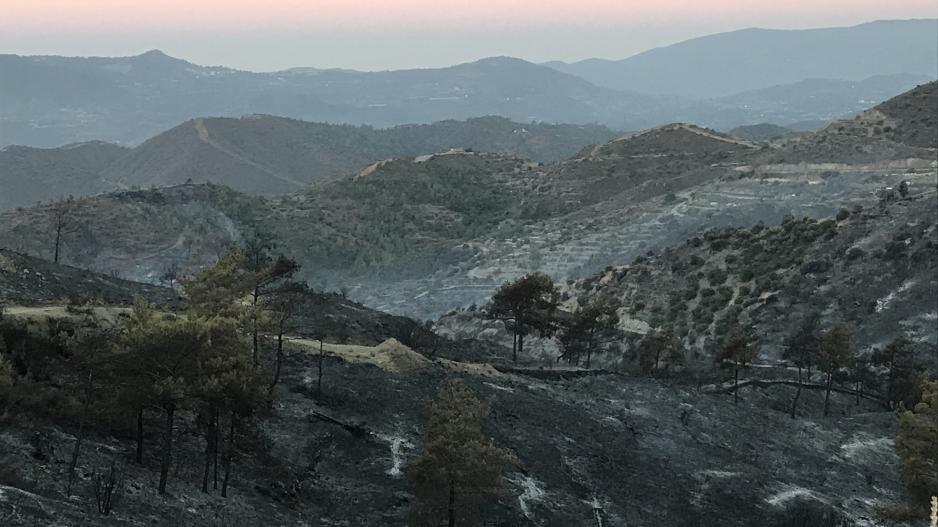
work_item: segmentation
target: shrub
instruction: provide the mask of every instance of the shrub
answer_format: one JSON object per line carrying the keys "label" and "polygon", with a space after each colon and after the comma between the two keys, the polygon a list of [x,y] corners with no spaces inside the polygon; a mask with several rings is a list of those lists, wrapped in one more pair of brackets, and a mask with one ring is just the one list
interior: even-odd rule
{"label": "shrub", "polygon": [[851,216],[850,212],[847,208],[843,208],[837,213],[836,218],[837,221],[841,221],[845,220]]}

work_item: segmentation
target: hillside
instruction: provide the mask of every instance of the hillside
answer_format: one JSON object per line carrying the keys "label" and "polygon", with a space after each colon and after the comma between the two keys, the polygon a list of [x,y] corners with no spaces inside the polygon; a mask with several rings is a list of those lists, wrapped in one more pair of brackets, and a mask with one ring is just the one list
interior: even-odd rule
{"label": "hillside", "polygon": [[72,303],[76,306],[86,303],[101,305],[130,305],[135,297],[139,296],[159,305],[170,306],[181,304],[176,293],[167,288],[125,280],[47,261],[21,254],[5,249],[0,249],[0,305],[13,304],[23,306]]}
{"label": "hillside", "polygon": [[0,183],[7,191],[0,198],[0,208],[31,205],[37,202],[133,187],[172,186],[190,181],[219,183],[246,193],[267,195],[296,191],[314,183],[352,175],[368,164],[383,159],[448,151],[455,148],[492,152],[543,161],[559,160],[571,156],[585,145],[604,142],[615,135],[609,129],[595,125],[558,125],[542,123],[521,124],[497,116],[382,129],[308,122],[268,116],[255,116],[248,118],[199,118],[175,127],[131,149],[99,142],[48,149],[9,147],[0,152]]}
{"label": "hillside", "polygon": [[39,149],[14,145],[0,150],[0,209],[32,205],[38,202],[61,198],[71,195],[86,195],[113,189],[102,181],[100,175],[103,168],[112,164],[127,153],[127,149],[107,143],[93,142],[65,146],[53,149]]}
{"label": "hillside", "polygon": [[[852,394],[833,393],[831,418],[817,419],[824,393],[806,388],[798,420],[783,412],[794,390],[783,385],[744,388],[739,405],[713,385],[697,388],[685,381],[599,371],[589,375],[542,379],[535,375],[501,372],[491,363],[470,362],[470,356],[488,353],[493,346],[477,340],[445,341],[446,359],[401,343],[417,329],[416,322],[386,315],[329,295],[312,295],[295,335],[290,335],[274,404],[241,431],[226,498],[197,489],[205,447],[197,412],[179,409],[168,494],[157,495],[153,486],[159,465],[159,414],[149,410],[142,416],[142,462],[134,461],[135,443],[123,416],[107,414],[116,407],[111,394],[102,394],[88,415],[73,497],[66,497],[61,482],[79,429],[76,406],[66,404],[62,394],[71,380],[66,354],[47,350],[44,379],[17,380],[23,394],[8,406],[0,441],[4,470],[0,477],[0,513],[10,527],[49,523],[133,526],[154,518],[167,518],[184,525],[296,524],[313,517],[351,525],[401,525],[414,498],[401,469],[422,447],[425,407],[446,380],[460,379],[492,406],[484,434],[515,453],[519,464],[508,471],[505,494],[490,504],[496,524],[589,525],[598,518],[605,524],[743,527],[757,519],[771,527],[832,518],[861,525],[880,506],[903,498],[892,445],[896,419],[873,398],[856,403]],[[66,308],[54,304],[37,307],[7,306],[4,328],[20,323],[65,332],[94,315],[101,321],[121,318],[118,304],[79,305]],[[124,292],[159,289],[110,279],[5,252],[3,256],[21,267],[52,277],[74,297],[84,290],[86,280],[105,282]],[[109,516],[100,516],[89,503],[95,475],[113,463],[120,469],[120,496]],[[262,339],[263,368],[270,368],[274,342]],[[320,342],[309,337],[324,334],[322,363],[317,356]],[[816,470],[833,463],[836,468],[820,479]],[[0,284],[9,283],[9,268],[0,267]],[[323,364],[322,391],[318,389],[319,364]]]}
{"label": "hillside", "polygon": [[823,325],[845,322],[850,326],[854,345],[861,351],[883,346],[897,336],[906,335],[928,350],[938,347],[938,333],[935,328],[938,262],[938,202],[933,190],[899,201],[884,201],[881,206],[842,212],[834,219],[787,218],[781,225],[709,230],[682,245],[640,257],[628,266],[608,268],[604,273],[573,283],[569,294],[575,298],[610,292],[623,299],[632,327],[671,328],[690,348],[710,352],[723,342],[729,319],[736,317],[749,321],[754,327],[763,359],[780,359],[781,343],[809,312],[821,314]]}
{"label": "hillside", "polygon": [[938,19],[880,21],[849,27],[794,30],[748,29],[706,36],[647,51],[622,60],[592,59],[571,64],[554,62],[546,64],[566,73],[579,76],[597,85],[615,89],[705,99],[722,97],[745,91],[755,90],[812,79],[840,79],[858,81],[877,75],[915,74],[938,78]]}
{"label": "hillside", "polygon": [[934,160],[938,141],[938,80],[916,87],[860,114],[851,119],[838,120],[814,134],[799,136],[783,143],[778,150],[766,157],[778,162],[819,162],[825,160],[853,163],[867,163],[879,160],[917,158]]}
{"label": "hillside", "polygon": [[[251,196],[216,185],[182,185],[164,189],[119,192],[77,201],[72,212],[75,228],[64,238],[63,262],[152,282],[174,262],[190,269],[212,262],[224,248],[258,232],[273,237],[284,250],[304,264],[304,278],[322,290],[348,289],[351,297],[381,310],[431,319],[451,309],[484,300],[495,285],[534,269],[546,270],[559,280],[591,275],[596,269],[630,260],[645,253],[684,241],[708,228],[780,223],[787,216],[822,218],[835,215],[842,208],[877,207],[879,190],[906,183],[912,195],[926,195],[936,184],[935,150],[899,144],[887,138],[836,132],[837,127],[761,146],[692,125],[677,124],[654,128],[581,151],[572,158],[557,163],[538,163],[501,155],[459,151],[386,160],[371,164],[354,177],[324,183],[308,190],[274,198]],[[0,213],[0,244],[36,255],[51,255],[53,206]],[[915,120],[896,122],[897,130],[930,122],[916,113]],[[915,90],[888,104],[904,108],[903,99],[920,100]]]}

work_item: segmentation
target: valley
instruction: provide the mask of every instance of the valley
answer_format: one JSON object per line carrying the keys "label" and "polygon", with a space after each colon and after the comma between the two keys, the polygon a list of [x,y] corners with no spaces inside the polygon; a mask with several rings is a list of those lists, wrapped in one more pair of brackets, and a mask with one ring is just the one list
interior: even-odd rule
{"label": "valley", "polygon": [[0,526],[54,526],[605,527],[924,527],[930,497],[938,492],[938,91],[935,20],[904,20],[805,30],[747,29],[692,39],[622,59],[538,63],[498,56],[448,67],[381,71],[299,68],[267,73],[197,65],[156,51],[118,58],[0,55],[0,144],[25,143],[0,149]]}

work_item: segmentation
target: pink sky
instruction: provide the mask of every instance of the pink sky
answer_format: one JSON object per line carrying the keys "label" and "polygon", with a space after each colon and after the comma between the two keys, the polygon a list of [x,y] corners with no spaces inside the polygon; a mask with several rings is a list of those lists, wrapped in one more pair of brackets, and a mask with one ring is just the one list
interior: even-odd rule
{"label": "pink sky", "polygon": [[247,29],[332,29],[362,27],[383,28],[418,27],[430,24],[449,27],[470,26],[503,27],[507,26],[596,25],[630,24],[668,19],[676,21],[721,18],[752,22],[756,25],[800,23],[807,26],[827,24],[836,19],[860,19],[928,17],[938,16],[938,4],[933,0],[581,0],[396,0],[390,1],[312,0],[0,0],[3,14],[0,26],[16,30],[70,30],[187,29],[209,28],[214,30]]}
{"label": "pink sky", "polygon": [[620,59],[645,50],[699,36],[749,27],[792,28],[847,26],[879,19],[938,18],[938,0],[365,0],[0,0],[0,53],[31,55],[127,56],[155,48],[196,63],[266,71],[302,66],[384,69],[443,66],[496,55],[510,55],[534,61],[575,60],[592,57]]}

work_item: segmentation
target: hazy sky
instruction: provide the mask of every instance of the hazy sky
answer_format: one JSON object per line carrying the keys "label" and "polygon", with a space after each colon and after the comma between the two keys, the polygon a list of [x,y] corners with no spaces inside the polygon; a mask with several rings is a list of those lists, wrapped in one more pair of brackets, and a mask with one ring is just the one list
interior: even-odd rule
{"label": "hazy sky", "polygon": [[850,25],[878,19],[938,17],[937,0],[415,0],[0,0],[0,53],[125,56],[156,48],[199,64],[229,66],[253,70],[273,70],[297,66],[340,67],[368,70],[442,66],[495,55],[510,55],[538,62],[549,60],[574,60],[591,57],[623,58],[646,49],[702,35],[747,27],[796,28]]}

